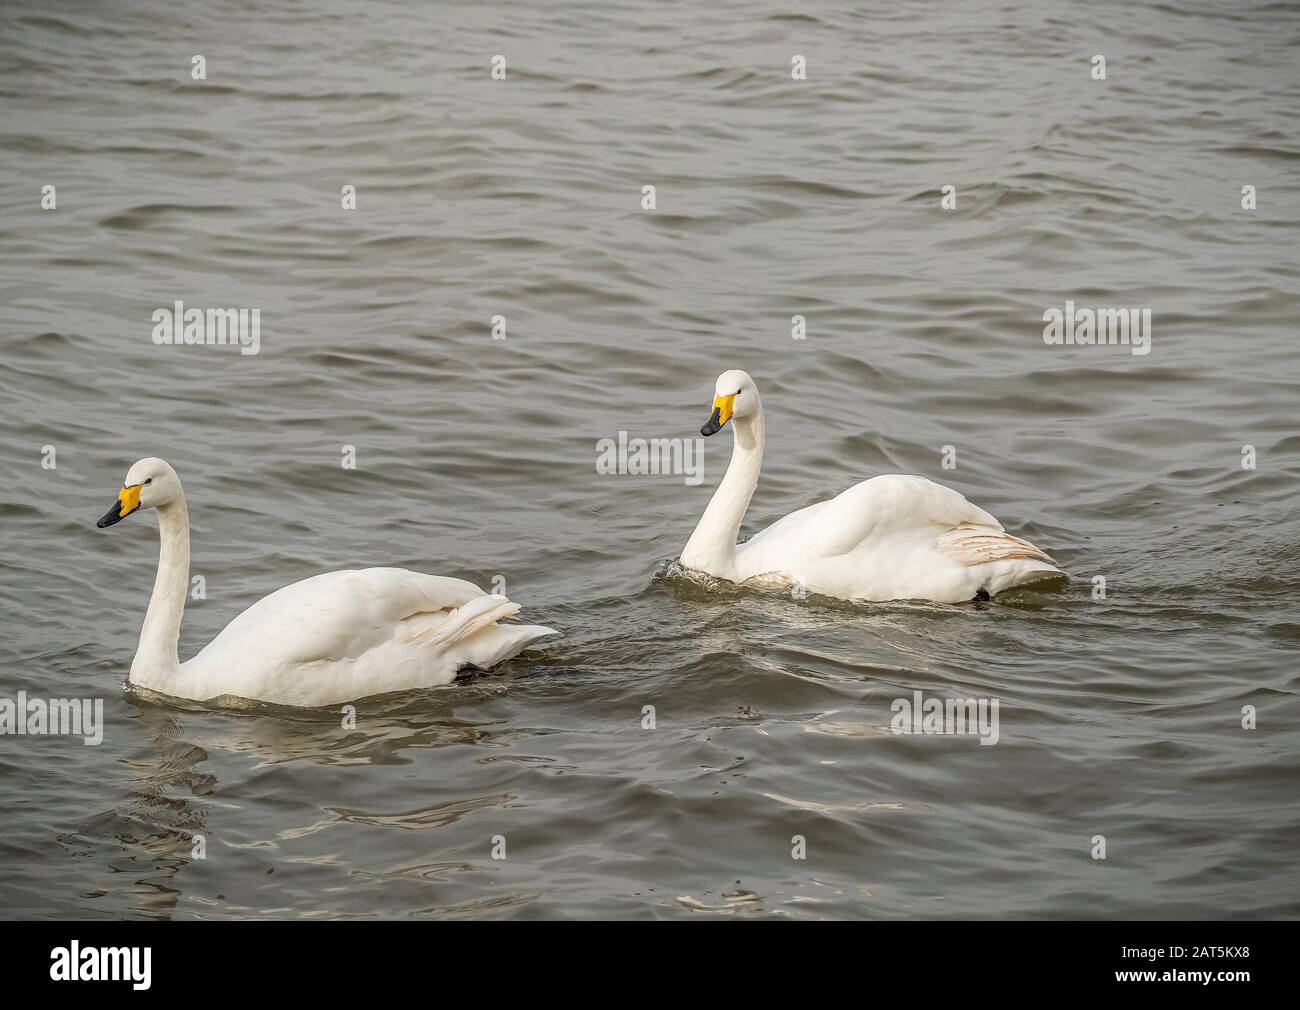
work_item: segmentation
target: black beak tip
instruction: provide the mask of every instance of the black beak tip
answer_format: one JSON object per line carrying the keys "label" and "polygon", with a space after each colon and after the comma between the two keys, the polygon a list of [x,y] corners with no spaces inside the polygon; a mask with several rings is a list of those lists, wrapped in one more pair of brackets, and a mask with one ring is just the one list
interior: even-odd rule
{"label": "black beak tip", "polygon": [[114,524],[120,521],[122,517],[119,513],[120,509],[119,505],[115,503],[113,507],[102,517],[96,523],[97,528],[105,528]]}
{"label": "black beak tip", "polygon": [[701,427],[700,432],[702,436],[708,437],[718,432],[722,426],[719,422],[720,416],[720,409],[715,409],[707,422]]}

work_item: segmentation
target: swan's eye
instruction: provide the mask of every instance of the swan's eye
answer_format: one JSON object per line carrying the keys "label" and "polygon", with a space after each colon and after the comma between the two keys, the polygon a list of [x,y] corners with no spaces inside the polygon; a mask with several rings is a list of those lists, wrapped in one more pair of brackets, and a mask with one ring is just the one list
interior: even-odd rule
{"label": "swan's eye", "polygon": [[145,484],[143,485],[149,485],[152,483],[153,479],[152,477],[146,479],[143,483]]}

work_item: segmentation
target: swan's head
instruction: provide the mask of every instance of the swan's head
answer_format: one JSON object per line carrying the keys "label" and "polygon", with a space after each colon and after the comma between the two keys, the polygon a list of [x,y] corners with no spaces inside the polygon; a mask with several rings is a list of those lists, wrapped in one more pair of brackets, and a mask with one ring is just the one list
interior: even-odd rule
{"label": "swan's head", "polygon": [[100,529],[112,525],[138,510],[163,507],[183,497],[179,480],[173,468],[161,458],[151,457],[136,462],[129,470],[112,508],[96,523]]}
{"label": "swan's head", "polygon": [[756,413],[759,407],[756,385],[748,373],[741,370],[729,370],[721,374],[716,381],[712,413],[709,419],[700,430],[703,436],[715,435],[732,417],[742,420]]}

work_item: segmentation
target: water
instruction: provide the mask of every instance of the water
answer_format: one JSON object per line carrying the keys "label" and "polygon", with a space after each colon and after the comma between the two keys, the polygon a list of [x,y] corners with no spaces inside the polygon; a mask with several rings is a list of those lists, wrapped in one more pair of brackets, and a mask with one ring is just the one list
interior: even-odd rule
{"label": "water", "polygon": [[[103,697],[105,740],[0,737],[0,914],[45,917],[1293,917],[1300,913],[1297,686],[1300,437],[1296,434],[1298,12],[1294,5],[823,4],[780,15],[770,5],[225,3],[7,3],[0,17],[3,368],[0,696]],[[185,613],[183,659],[261,595],[322,570],[384,563],[505,585],[529,618],[565,636],[465,686],[358,703],[358,730],[344,733],[338,712],[216,710],[151,702],[121,691],[155,570],[154,517],[95,530],[131,461],[155,453],[175,464],[190,496],[195,563],[208,595]],[[705,419],[715,374],[735,366],[756,376],[768,414],[768,458],[745,532],[879,472],[915,472],[950,484],[1059,559],[1075,578],[1062,592],[1004,597],[980,609],[908,603],[866,606],[696,585],[671,566],[727,463],[730,431],[706,443],[704,481],[596,474],[597,439],[691,436]],[[151,313],[175,302],[261,309],[261,352],[153,345]],[[1065,304],[1151,308],[1152,351],[1045,345],[1042,315]],[[999,699],[1001,739],[893,735],[891,702],[913,694]],[[191,55],[206,56],[207,81],[190,79]],[[792,55],[807,56],[808,80],[791,80]],[[657,186],[657,210],[641,211],[642,186]],[[957,210],[939,207],[941,186],[957,187]]]}

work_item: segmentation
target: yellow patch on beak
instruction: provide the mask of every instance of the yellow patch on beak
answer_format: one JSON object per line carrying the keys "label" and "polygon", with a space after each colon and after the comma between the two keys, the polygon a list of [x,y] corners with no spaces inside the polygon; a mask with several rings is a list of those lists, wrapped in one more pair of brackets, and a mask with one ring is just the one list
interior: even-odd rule
{"label": "yellow patch on beak", "polygon": [[125,487],[120,490],[118,495],[119,505],[119,517],[124,518],[130,513],[140,507],[140,499],[142,484],[129,487]]}
{"label": "yellow patch on beak", "polygon": [[712,406],[719,412],[718,417],[718,423],[720,426],[726,424],[732,415],[735,397],[735,394],[725,396],[716,396]]}

